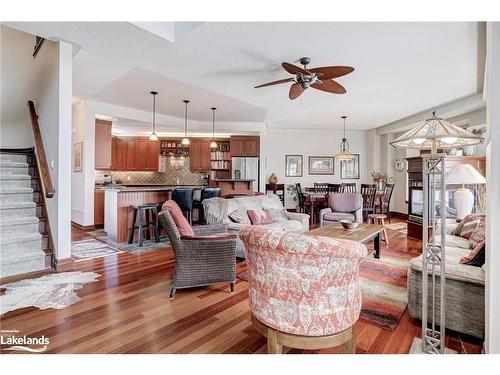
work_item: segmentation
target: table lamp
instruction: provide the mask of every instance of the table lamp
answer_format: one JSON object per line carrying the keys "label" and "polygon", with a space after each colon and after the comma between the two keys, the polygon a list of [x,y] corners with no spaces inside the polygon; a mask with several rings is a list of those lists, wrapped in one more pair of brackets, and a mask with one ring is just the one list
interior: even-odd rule
{"label": "table lamp", "polygon": [[462,220],[467,215],[471,213],[474,205],[474,194],[464,185],[470,185],[485,184],[486,180],[471,164],[457,164],[449,171],[445,178],[447,185],[462,185],[462,187],[456,190],[453,197],[454,203],[456,210],[457,219]]}

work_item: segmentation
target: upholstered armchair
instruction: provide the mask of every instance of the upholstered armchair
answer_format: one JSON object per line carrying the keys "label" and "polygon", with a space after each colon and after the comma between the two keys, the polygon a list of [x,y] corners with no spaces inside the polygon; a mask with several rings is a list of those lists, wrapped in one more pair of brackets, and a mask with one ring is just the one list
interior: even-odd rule
{"label": "upholstered armchair", "polygon": [[249,299],[254,327],[267,338],[269,353],[282,353],[282,346],[304,349],[320,349],[342,345],[345,352],[355,353],[355,339],[353,327],[359,317],[362,300],[359,279],[359,264],[367,255],[367,248],[362,244],[354,241],[278,231],[259,226],[249,226],[242,229],[239,236],[245,246],[249,279]]}
{"label": "upholstered armchair", "polygon": [[362,195],[358,193],[330,193],[327,198],[328,202],[328,207],[321,210],[320,213],[320,226],[324,226],[342,220],[349,220],[361,223],[363,222],[363,202]]}
{"label": "upholstered armchair", "polygon": [[237,236],[227,233],[227,225],[215,225],[193,226],[194,236],[181,236],[173,218],[169,211],[164,210],[159,213],[158,218],[160,223],[166,231],[168,237],[175,254],[175,267],[173,281],[170,296],[171,300],[175,297],[176,289],[210,285],[221,283],[229,283],[231,292],[233,293],[236,273],[235,269],[236,257],[236,244]]}

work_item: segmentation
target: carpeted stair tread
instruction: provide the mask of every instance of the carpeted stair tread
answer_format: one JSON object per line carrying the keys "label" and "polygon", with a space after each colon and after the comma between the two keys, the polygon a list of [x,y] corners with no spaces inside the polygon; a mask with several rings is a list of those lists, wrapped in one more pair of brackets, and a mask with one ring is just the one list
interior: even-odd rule
{"label": "carpeted stair tread", "polygon": [[0,194],[23,194],[32,193],[34,192],[33,188],[23,187],[2,187],[0,190]]}
{"label": "carpeted stair tread", "polygon": [[19,243],[33,241],[42,239],[42,235],[39,233],[35,232],[33,233],[20,233],[9,235],[4,235],[0,236],[0,245],[10,244],[15,243]]}
{"label": "carpeted stair tread", "polygon": [[0,219],[0,227],[12,226],[16,226],[26,224],[37,224],[39,221],[38,217],[34,216],[26,216],[22,217],[18,217],[4,218]]}
{"label": "carpeted stair tread", "polygon": [[17,209],[30,208],[34,208],[38,205],[34,202],[25,202],[22,201],[18,202],[0,203],[0,210],[8,210]]}
{"label": "carpeted stair tread", "polygon": [[12,161],[0,160],[0,167],[5,168],[18,168],[27,167],[30,165],[26,162],[18,162]]}
{"label": "carpeted stair tread", "polygon": [[8,174],[0,173],[0,180],[30,180],[32,177],[30,175],[26,174]]}

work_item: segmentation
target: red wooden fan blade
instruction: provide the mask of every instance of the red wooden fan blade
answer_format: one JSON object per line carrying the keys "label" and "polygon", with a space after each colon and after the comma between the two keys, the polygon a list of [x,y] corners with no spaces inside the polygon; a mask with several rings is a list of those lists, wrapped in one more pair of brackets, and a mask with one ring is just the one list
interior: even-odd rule
{"label": "red wooden fan blade", "polygon": [[269,86],[280,84],[292,81],[295,79],[291,78],[286,78],[288,79],[283,79],[275,81],[270,82],[256,86],[254,87],[257,88]]}
{"label": "red wooden fan blade", "polygon": [[326,79],[330,79],[340,77],[350,73],[354,71],[354,68],[347,66],[329,66],[325,67],[321,67],[315,68],[308,70],[312,73],[321,73],[321,76],[319,77],[321,80]]}
{"label": "red wooden fan blade", "polygon": [[346,89],[341,85],[338,83],[332,80],[325,80],[321,82],[323,83],[317,83],[311,84],[311,88],[312,87],[319,90],[337,94],[342,94],[346,93]]}
{"label": "red wooden fan blade", "polygon": [[310,72],[304,69],[294,65],[286,62],[282,62],[282,66],[288,73],[293,74],[301,73],[306,75],[310,75]]}
{"label": "red wooden fan blade", "polygon": [[289,97],[292,101],[293,100],[299,97],[304,91],[304,90],[301,86],[296,83],[294,83],[291,87],[289,93]]}

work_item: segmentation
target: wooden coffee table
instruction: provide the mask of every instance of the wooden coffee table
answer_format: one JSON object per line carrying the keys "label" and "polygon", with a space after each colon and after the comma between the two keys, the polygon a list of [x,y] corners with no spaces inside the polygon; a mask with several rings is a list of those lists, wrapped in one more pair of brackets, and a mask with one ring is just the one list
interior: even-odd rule
{"label": "wooden coffee table", "polygon": [[380,244],[381,240],[380,233],[384,230],[384,226],[374,224],[360,223],[356,229],[352,230],[344,229],[340,223],[336,223],[321,227],[308,231],[307,234],[316,235],[334,238],[341,238],[363,243],[367,242],[372,239],[374,240],[374,249],[375,251],[374,258],[380,258]]}

